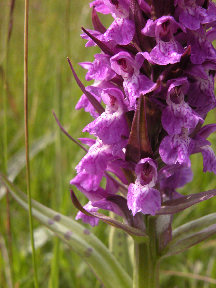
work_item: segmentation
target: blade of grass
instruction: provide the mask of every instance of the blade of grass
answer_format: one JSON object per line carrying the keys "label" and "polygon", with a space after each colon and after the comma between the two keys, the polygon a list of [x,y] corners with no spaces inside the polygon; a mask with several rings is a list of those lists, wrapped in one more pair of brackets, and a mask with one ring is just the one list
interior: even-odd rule
{"label": "blade of grass", "polygon": [[37,269],[34,240],[33,229],[32,209],[31,198],[30,176],[30,171],[29,150],[29,139],[28,118],[28,34],[29,12],[29,0],[25,0],[24,17],[24,106],[25,126],[25,140],[26,162],[26,182],[27,186],[28,204],[29,219],[30,233],[31,238],[32,254],[32,259],[34,271],[34,284],[35,288],[39,287],[38,283],[37,270]]}

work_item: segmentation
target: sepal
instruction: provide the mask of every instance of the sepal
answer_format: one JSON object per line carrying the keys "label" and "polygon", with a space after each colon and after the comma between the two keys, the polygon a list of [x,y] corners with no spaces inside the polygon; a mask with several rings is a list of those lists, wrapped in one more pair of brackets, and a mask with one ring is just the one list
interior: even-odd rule
{"label": "sepal", "polygon": [[92,13],[92,23],[93,25],[95,30],[103,34],[104,33],[106,32],[106,28],[104,26],[101,22],[98,16],[96,9],[93,6]]}
{"label": "sepal", "polygon": [[84,94],[85,94],[89,101],[98,113],[101,114],[104,112],[104,108],[103,107],[92,94],[87,91],[85,87],[80,80],[77,75],[75,71],[69,58],[67,58],[67,60],[68,62],[74,77],[78,85]]}
{"label": "sepal", "polygon": [[104,43],[98,39],[84,28],[82,27],[83,32],[95,42],[95,44],[97,44],[100,49],[106,54],[112,56],[114,55],[114,52]]}

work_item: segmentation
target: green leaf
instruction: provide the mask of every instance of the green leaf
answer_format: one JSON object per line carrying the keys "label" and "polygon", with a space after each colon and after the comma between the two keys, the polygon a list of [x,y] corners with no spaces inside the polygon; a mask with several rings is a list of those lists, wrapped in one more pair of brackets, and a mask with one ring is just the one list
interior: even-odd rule
{"label": "green leaf", "polygon": [[[19,151],[9,159],[8,164],[8,179],[13,182],[17,176],[25,166],[26,164],[26,160],[25,149],[22,149]],[[54,142],[56,135],[55,133],[47,133],[47,134],[40,138],[34,141],[30,148],[30,159],[33,159],[39,152],[43,151],[46,147]],[[6,194],[6,190],[5,187],[0,187],[0,200]]]}
{"label": "green leaf", "polygon": [[[108,249],[96,236],[77,222],[45,206],[34,200],[32,200],[32,215],[51,230],[72,249],[80,255],[88,264],[106,288],[111,288],[115,287],[122,288],[132,288],[132,280]],[[23,193],[8,180],[5,176],[0,173],[0,179],[4,185],[6,185],[12,196],[24,209],[28,210],[27,198],[25,194]]]}
{"label": "green leaf", "polygon": [[201,242],[205,240],[215,234],[216,234],[216,213],[213,213],[208,215],[187,223],[177,228],[173,231],[173,237],[172,239],[166,248],[163,252],[163,257],[164,257],[180,253]]}
{"label": "green leaf", "polygon": [[[130,274],[133,272],[132,265],[129,253],[129,249],[128,236],[125,232],[112,226],[110,227],[109,236],[109,248],[110,250],[119,262],[124,267],[126,271]],[[114,218],[114,213],[112,215]]]}

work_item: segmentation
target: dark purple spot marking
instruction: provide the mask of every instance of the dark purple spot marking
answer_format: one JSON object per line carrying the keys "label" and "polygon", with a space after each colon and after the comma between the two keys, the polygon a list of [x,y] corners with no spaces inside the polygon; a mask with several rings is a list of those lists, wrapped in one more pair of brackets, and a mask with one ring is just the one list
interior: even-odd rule
{"label": "dark purple spot marking", "polygon": [[67,240],[71,240],[70,239],[73,233],[71,232],[73,231],[68,231],[64,234],[64,238]]}
{"label": "dark purple spot marking", "polygon": [[48,221],[48,225],[53,225],[54,223],[53,219],[49,219]]}
{"label": "dark purple spot marking", "polygon": [[90,257],[93,252],[93,249],[91,247],[87,248],[87,250],[85,251],[85,255],[86,257]]}
{"label": "dark purple spot marking", "polygon": [[57,214],[53,217],[54,221],[58,222],[59,220],[60,222],[61,216],[58,214]]}
{"label": "dark purple spot marking", "polygon": [[83,233],[84,231],[84,234],[89,235],[90,233],[91,232],[87,229],[84,229]]}

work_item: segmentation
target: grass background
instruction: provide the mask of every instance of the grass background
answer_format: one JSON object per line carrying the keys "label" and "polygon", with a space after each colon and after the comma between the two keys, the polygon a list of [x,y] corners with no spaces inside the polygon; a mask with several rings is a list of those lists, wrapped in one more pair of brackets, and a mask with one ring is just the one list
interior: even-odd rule
{"label": "grass background", "polygon": [[[80,38],[81,26],[91,27],[90,21],[91,15],[87,0],[44,1],[32,0],[30,4],[29,33],[29,110],[30,146],[36,154],[31,160],[31,183],[32,197],[40,202],[74,218],[76,211],[70,202],[69,187],[69,181],[75,174],[74,168],[83,155],[82,151],[66,137],[62,136],[52,114],[53,109],[63,124],[74,138],[82,137],[82,129],[91,118],[82,111],[76,111],[74,107],[80,96],[81,92],[74,81],[66,59],[67,55],[71,58],[80,77],[84,81],[85,72],[76,63],[83,61],[92,61],[97,48],[84,48],[85,41]],[[13,15],[13,26],[9,45],[5,45],[8,31],[8,23],[11,0],[1,0],[0,5],[0,125],[0,170],[4,171],[4,124],[3,93],[6,93],[7,105],[7,148],[8,170],[19,171],[14,183],[24,191],[26,187],[25,178],[25,169],[21,169],[21,161],[25,159],[23,152],[24,146],[23,75],[23,35],[24,1],[16,0]],[[34,219],[34,226],[38,236],[36,243],[36,250],[39,281],[39,287],[72,287],[77,288],[102,287],[96,278],[80,257],[66,247],[63,243],[55,244],[56,240]],[[8,240],[7,222],[8,216],[6,198],[1,189],[0,199],[0,288],[9,287],[5,273],[10,266],[14,280],[14,287],[33,287],[33,273],[29,239],[28,214],[10,198],[11,229],[12,243]],[[161,265],[161,287],[214,288],[216,284],[211,284],[207,281],[192,279],[187,273],[204,275],[216,279],[216,239],[213,237],[204,243],[192,248],[188,251],[163,261]],[[194,181],[182,189],[182,193],[194,193],[210,189],[214,189],[216,185],[215,176],[210,173],[202,174],[202,159],[200,155],[192,156],[194,176]],[[176,215],[174,219],[174,227],[203,215],[216,211],[216,199],[211,199]],[[101,223],[92,230],[107,245],[109,229],[105,224]],[[57,257],[56,265],[59,269],[59,273],[54,273],[55,283],[50,284],[52,261],[55,250]],[[208,115],[207,122],[215,122],[215,110]],[[5,253],[13,256],[13,262],[9,265],[5,259]],[[210,137],[216,151],[216,134]],[[85,204],[85,198],[79,192],[79,199]],[[175,276],[176,272],[183,272],[182,276]],[[109,23],[111,18],[106,18],[104,22]],[[169,277],[167,273],[174,273]]]}

